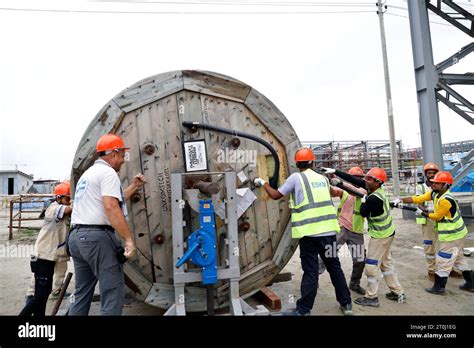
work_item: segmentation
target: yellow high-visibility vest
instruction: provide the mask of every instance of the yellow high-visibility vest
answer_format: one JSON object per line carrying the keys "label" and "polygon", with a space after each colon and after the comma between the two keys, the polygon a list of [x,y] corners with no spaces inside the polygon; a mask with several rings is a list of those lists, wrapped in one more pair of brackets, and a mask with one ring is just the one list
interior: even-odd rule
{"label": "yellow high-visibility vest", "polygon": [[392,218],[390,214],[389,203],[388,199],[386,197],[386,192],[380,187],[376,190],[368,195],[374,195],[381,199],[383,203],[383,207],[384,211],[381,215],[375,217],[367,216],[368,226],[368,234],[373,238],[384,238],[388,237],[394,233],[395,229]]}
{"label": "yellow high-visibility vest", "polygon": [[337,220],[336,214],[336,210],[333,205],[330,195],[329,184],[325,177],[309,169],[298,174],[304,195],[304,200],[296,206],[293,194],[292,192],[290,199],[292,211],[291,219],[292,233],[292,238],[297,238],[331,232],[339,232],[340,230]]}
{"label": "yellow high-visibility vest", "polygon": [[439,241],[444,242],[448,242],[458,240],[463,238],[467,235],[468,231],[466,226],[460,213],[459,205],[449,190],[439,197],[438,198],[438,194],[434,199],[434,205],[437,209],[439,202],[443,199],[449,198],[455,203],[456,211],[454,215],[451,219],[445,217],[441,220],[437,222],[438,237]]}
{"label": "yellow high-visibility vest", "polygon": [[[360,197],[355,197],[352,219],[352,232],[361,233],[365,232],[364,231],[364,217],[361,216],[360,213],[361,200]],[[346,201],[349,195],[346,191],[343,191],[343,193],[337,212],[338,219],[342,209],[342,208]]]}

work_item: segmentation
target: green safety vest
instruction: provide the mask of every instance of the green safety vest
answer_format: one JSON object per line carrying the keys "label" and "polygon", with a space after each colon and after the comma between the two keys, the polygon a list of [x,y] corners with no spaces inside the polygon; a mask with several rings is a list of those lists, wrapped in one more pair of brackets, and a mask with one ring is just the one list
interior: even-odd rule
{"label": "green safety vest", "polygon": [[297,238],[331,232],[339,232],[340,230],[337,220],[336,211],[332,202],[329,189],[329,185],[325,177],[317,173],[310,169],[308,169],[303,172],[299,173],[300,182],[304,196],[304,200],[296,206],[293,193],[290,198],[292,213],[291,218],[292,234],[292,238]]}
{"label": "green safety vest", "polygon": [[374,217],[371,216],[367,217],[368,225],[368,234],[373,238],[379,239],[388,237],[394,233],[395,229],[392,218],[390,214],[389,203],[384,190],[380,187],[376,190],[368,195],[374,195],[383,201],[383,205],[384,211],[381,215]]}
{"label": "green safety vest", "polygon": [[[427,223],[427,218],[422,215],[416,215],[416,222],[417,224],[421,224],[423,225]],[[423,184],[419,184],[421,187],[422,194],[426,194],[425,185],[423,182]],[[427,206],[426,202],[422,204],[425,208]]]}
{"label": "green safety vest", "polygon": [[459,205],[449,190],[447,190],[444,194],[439,197],[437,195],[434,199],[434,204],[435,208],[438,207],[438,203],[444,198],[450,198],[455,203],[456,211],[451,220],[445,217],[441,220],[437,222],[438,237],[439,241],[444,242],[448,242],[458,240],[463,238],[467,235],[468,231],[466,226],[460,213]]}
{"label": "green safety vest", "polygon": [[[352,219],[352,232],[361,233],[365,232],[364,231],[364,218],[360,214],[361,199],[359,197],[355,197]],[[337,217],[339,218],[342,208],[346,201],[349,196],[349,194],[345,191],[344,190],[342,196],[337,212]]]}

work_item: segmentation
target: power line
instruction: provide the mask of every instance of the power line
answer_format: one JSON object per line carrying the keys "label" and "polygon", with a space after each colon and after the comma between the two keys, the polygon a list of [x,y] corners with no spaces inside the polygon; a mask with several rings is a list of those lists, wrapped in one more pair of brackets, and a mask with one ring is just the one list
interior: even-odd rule
{"label": "power line", "polygon": [[95,2],[108,3],[124,3],[147,4],[181,5],[201,5],[246,6],[293,6],[291,7],[300,6],[310,6],[333,7],[347,6],[350,7],[373,7],[375,3],[369,2],[359,2],[355,3],[345,2],[297,2],[277,1],[279,2],[269,1],[240,2],[232,1],[223,2],[211,1],[191,1],[187,0],[183,1],[165,1],[123,0],[99,0]]}
{"label": "power line", "polygon": [[[390,13],[386,12],[385,14],[392,16],[407,18],[410,18],[407,16],[398,14]],[[435,24],[447,26],[451,26],[450,24],[437,22],[433,21],[428,22],[431,24]]]}
{"label": "power line", "polygon": [[250,15],[267,14],[272,15],[277,14],[341,14],[364,13],[373,13],[374,11],[349,10],[345,11],[119,11],[97,10],[76,10],[54,9],[20,8],[5,8],[1,7],[0,11],[11,11],[34,12],[64,13],[113,14],[163,14],[167,15],[196,14],[203,14],[210,15],[214,14],[221,15]]}

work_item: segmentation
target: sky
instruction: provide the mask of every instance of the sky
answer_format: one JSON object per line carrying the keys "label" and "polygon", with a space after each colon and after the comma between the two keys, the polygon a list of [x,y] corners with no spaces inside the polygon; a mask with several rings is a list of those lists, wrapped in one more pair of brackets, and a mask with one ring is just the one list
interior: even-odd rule
{"label": "sky", "polygon": [[[389,138],[379,24],[374,2],[336,1],[325,7],[315,0],[313,6],[279,6],[229,5],[195,4],[199,0],[189,1],[185,4],[127,3],[112,2],[0,0],[0,169],[11,169],[16,163],[19,170],[33,174],[35,178],[64,180],[68,177],[80,138],[101,107],[123,89],[146,77],[173,70],[192,69],[214,71],[243,81],[269,98],[285,115],[296,131],[301,141],[348,140],[384,140]],[[396,138],[409,148],[421,146],[410,33],[406,0],[389,0],[385,23]],[[433,14],[431,29],[435,64],[442,61],[472,41],[470,37]],[[470,124],[439,102],[442,143],[473,139],[473,129]],[[474,53],[445,72],[462,73],[474,70]],[[31,11],[12,11],[5,8],[50,10],[160,12],[151,14]],[[474,100],[474,87],[454,87],[469,100]],[[462,0],[466,9],[474,11],[474,1]]]}

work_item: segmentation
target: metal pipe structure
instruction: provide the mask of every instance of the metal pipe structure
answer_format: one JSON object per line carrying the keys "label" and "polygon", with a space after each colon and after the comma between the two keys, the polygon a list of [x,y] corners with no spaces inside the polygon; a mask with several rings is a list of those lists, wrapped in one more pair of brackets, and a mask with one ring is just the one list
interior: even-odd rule
{"label": "metal pipe structure", "polygon": [[388,62],[385,33],[383,15],[384,12],[381,0],[378,0],[377,4],[378,8],[379,23],[380,27],[384,73],[386,96],[387,107],[389,127],[390,144],[391,162],[392,177],[394,188],[394,195],[399,196],[400,191],[398,161],[398,155],[396,146],[395,133],[393,114],[393,109]]}

